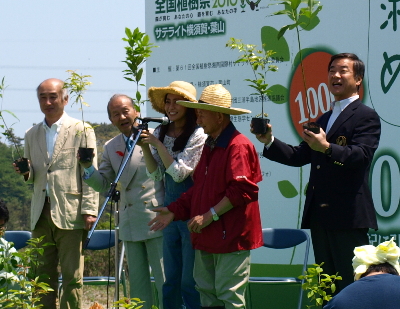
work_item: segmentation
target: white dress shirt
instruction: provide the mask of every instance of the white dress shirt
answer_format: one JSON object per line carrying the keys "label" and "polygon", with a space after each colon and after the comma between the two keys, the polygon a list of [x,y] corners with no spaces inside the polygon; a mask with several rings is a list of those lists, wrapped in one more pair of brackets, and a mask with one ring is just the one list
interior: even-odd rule
{"label": "white dress shirt", "polygon": [[[48,158],[51,160],[53,153],[55,144],[62,124],[65,113],[64,113],[60,119],[56,122],[51,125],[51,127],[48,126],[45,119],[43,121],[43,126],[45,130],[45,135],[47,148]],[[48,196],[49,194],[48,185],[46,185],[46,192]]]}
{"label": "white dress shirt", "polygon": [[326,129],[326,133],[327,135],[329,131],[341,112],[351,103],[360,97],[358,96],[360,95],[357,95],[350,97],[340,101],[335,101],[331,103],[332,113],[329,119]]}

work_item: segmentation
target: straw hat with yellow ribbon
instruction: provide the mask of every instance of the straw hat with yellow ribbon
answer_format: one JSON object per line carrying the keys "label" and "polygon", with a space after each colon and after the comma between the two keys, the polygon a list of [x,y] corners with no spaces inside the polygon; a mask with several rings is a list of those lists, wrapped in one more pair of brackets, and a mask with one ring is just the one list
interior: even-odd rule
{"label": "straw hat with yellow ribbon", "polygon": [[360,279],[360,276],[366,272],[371,265],[376,265],[386,263],[388,263],[394,267],[400,275],[399,257],[400,255],[400,248],[395,244],[393,236],[390,241],[386,241],[380,244],[376,247],[372,245],[366,245],[354,248],[354,253],[355,255],[352,263],[355,275],[355,280]]}
{"label": "straw hat with yellow ribbon", "polygon": [[183,97],[187,100],[193,102],[197,102],[196,97],[196,88],[191,84],[187,82],[183,81],[173,81],[169,86],[165,87],[150,87],[148,91],[148,97],[152,105],[153,109],[160,113],[165,114],[165,96],[168,94],[175,94]]}
{"label": "straw hat with yellow ribbon", "polygon": [[252,111],[246,109],[236,108],[231,107],[232,102],[231,95],[227,89],[220,84],[215,84],[208,86],[204,89],[198,102],[178,101],[176,103],[186,107],[207,110],[232,115],[239,115],[249,113]]}

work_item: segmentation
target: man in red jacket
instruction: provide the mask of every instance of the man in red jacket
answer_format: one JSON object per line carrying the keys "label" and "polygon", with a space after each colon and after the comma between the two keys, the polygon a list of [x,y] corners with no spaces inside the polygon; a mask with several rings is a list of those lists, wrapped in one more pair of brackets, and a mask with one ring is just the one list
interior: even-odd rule
{"label": "man in red jacket", "polygon": [[209,136],[205,144],[200,161],[194,173],[194,185],[175,202],[166,207],[155,210],[159,213],[156,218],[149,222],[152,230],[159,230],[164,228],[173,220],[187,220],[193,245],[196,250],[195,255],[194,277],[196,282],[196,286],[200,293],[202,308],[245,308],[244,292],[248,282],[250,267],[250,250],[262,246],[262,233],[258,199],[258,188],[257,183],[262,180],[258,156],[253,144],[242,134],[238,132],[230,120],[230,115],[238,115],[251,112],[248,110],[231,107],[231,94],[221,84],[207,86],[203,92],[198,103],[182,101],[176,103],[191,108],[196,108],[197,122]]}

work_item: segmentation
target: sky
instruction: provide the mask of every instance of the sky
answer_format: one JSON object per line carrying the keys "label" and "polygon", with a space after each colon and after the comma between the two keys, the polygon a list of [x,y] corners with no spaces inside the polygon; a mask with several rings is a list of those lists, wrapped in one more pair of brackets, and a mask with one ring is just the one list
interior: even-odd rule
{"label": "sky", "polygon": [[[134,96],[136,85],[124,79],[122,71],[127,68],[124,62],[126,42],[121,39],[125,36],[125,26],[133,30],[137,27],[144,33],[145,29],[145,0],[76,0],[58,1],[42,0],[36,1],[18,0],[8,1],[2,0],[0,26],[1,31],[0,66],[0,79],[5,77],[6,88],[3,94],[1,110],[9,110],[17,116],[19,121],[4,112],[7,125],[11,125],[16,135],[22,138],[26,130],[34,124],[43,120],[43,115],[40,110],[36,95],[36,88],[43,80],[54,77],[64,80],[69,77],[65,70],[77,70],[77,73],[92,76],[89,80],[93,83],[84,96],[85,100],[91,107],[84,107],[84,121],[109,123],[106,111],[106,105],[110,97],[117,92]],[[79,107],[70,103],[64,109],[70,116],[81,119]],[[143,87],[142,96],[147,95]]]}

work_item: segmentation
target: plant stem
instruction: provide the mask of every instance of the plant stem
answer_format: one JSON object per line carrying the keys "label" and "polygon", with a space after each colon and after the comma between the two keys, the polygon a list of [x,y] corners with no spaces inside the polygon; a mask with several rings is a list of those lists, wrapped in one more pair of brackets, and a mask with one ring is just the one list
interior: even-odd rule
{"label": "plant stem", "polygon": [[4,118],[3,117],[1,112],[0,111],[0,116],[3,121],[4,125],[6,128],[6,132],[11,139],[17,152],[19,157],[22,158],[22,156],[17,145],[13,135],[12,135],[10,130],[7,125]]}
{"label": "plant stem", "polygon": [[84,118],[83,108],[82,99],[81,102],[81,114],[83,126],[85,143],[86,148],[87,148],[87,144],[86,129]]}
{"label": "plant stem", "polygon": [[296,26],[297,39],[298,43],[299,53],[301,69],[303,82],[303,85],[306,97],[306,104],[308,115],[308,119],[310,123],[310,104],[307,91],[306,81],[305,76],[305,72],[303,62],[302,52],[300,38],[298,26]]}

